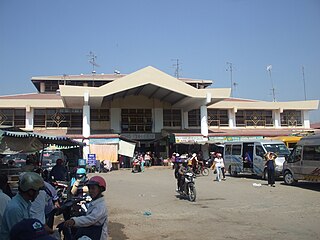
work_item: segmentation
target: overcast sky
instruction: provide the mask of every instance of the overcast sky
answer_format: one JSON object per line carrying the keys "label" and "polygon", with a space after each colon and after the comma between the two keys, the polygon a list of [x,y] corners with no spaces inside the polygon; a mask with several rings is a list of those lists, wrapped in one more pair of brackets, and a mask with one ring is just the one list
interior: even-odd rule
{"label": "overcast sky", "polygon": [[[213,80],[213,87],[231,87],[231,78],[227,63],[231,61],[233,68],[234,97],[272,101],[272,84],[275,90],[275,97],[277,101],[313,100],[320,100],[320,0],[90,0],[27,0],[0,0],[0,95],[37,92],[30,80],[32,76],[90,73],[92,69],[88,56],[90,50],[97,56],[96,61],[99,65],[96,69],[97,73],[113,73],[115,69],[123,73],[131,73],[144,67],[150,65],[174,76],[175,70],[173,59],[179,59],[180,66],[179,75],[182,77]],[[320,122],[320,110],[310,112],[311,122]],[[266,68],[271,65],[271,78]],[[304,79],[302,72],[304,65]]]}

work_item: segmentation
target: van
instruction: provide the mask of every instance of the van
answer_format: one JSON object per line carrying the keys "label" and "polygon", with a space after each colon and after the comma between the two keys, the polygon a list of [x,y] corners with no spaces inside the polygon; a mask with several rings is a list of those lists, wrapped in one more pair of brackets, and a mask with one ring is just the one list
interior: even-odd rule
{"label": "van", "polygon": [[283,141],[289,150],[291,151],[297,143],[302,137],[300,136],[276,136],[278,137],[273,137],[269,139],[276,140],[278,140]]}
{"label": "van", "polygon": [[65,157],[63,152],[60,150],[45,150],[40,152],[40,159],[42,168],[46,170],[51,171],[51,170],[56,164],[57,159],[61,159],[65,161]]}
{"label": "van", "polygon": [[295,184],[299,180],[303,180],[315,182],[320,182],[320,135],[315,135],[313,136],[305,137],[300,140],[284,163],[283,170],[284,182],[289,185]]}
{"label": "van", "polygon": [[282,176],[283,164],[287,155],[291,154],[285,144],[281,141],[273,140],[243,140],[245,141],[231,142],[224,142],[224,157],[225,167],[232,176],[235,176],[240,173],[250,174],[259,176],[263,178],[263,179],[267,179],[267,173],[264,156],[268,152],[273,152],[277,154],[277,158],[275,160],[276,165],[275,170],[276,177]]}

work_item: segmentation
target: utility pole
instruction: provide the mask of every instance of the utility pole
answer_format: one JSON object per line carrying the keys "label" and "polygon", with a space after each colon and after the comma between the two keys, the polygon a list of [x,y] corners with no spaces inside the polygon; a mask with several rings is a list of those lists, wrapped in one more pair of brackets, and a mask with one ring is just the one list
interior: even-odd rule
{"label": "utility pole", "polygon": [[180,76],[180,68],[179,59],[173,59],[171,60],[176,62],[177,63],[173,64],[173,67],[175,67],[175,71],[174,75],[178,80]]}
{"label": "utility pole", "polygon": [[302,64],[302,73],[303,79],[304,91],[304,95],[305,101],[307,99],[306,96],[306,92],[305,79],[304,67]]}
{"label": "utility pole", "polygon": [[233,97],[233,89],[234,85],[233,80],[233,64],[230,62],[226,62],[227,66],[228,64],[228,69],[227,67],[226,71],[230,71],[230,75],[231,87],[231,97]]}
{"label": "utility pole", "polygon": [[96,62],[96,60],[97,56],[91,51],[90,50],[89,55],[87,55],[89,58],[89,63],[92,64],[92,74],[95,74],[96,73],[95,68],[95,67],[99,67],[99,66]]}
{"label": "utility pole", "polygon": [[272,68],[272,65],[268,65],[267,68],[267,72],[268,70],[270,78],[272,86],[272,87],[271,91],[272,89],[273,102],[276,102],[275,91],[275,90],[274,86],[271,72]]}

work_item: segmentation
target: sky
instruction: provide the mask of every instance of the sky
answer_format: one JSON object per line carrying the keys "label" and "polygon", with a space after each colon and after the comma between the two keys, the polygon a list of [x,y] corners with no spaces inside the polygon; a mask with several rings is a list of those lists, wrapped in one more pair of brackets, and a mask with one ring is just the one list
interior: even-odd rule
{"label": "sky", "polygon": [[[126,75],[147,66],[152,66],[171,75],[175,73],[175,58],[179,60],[179,77],[212,80],[214,88],[230,88],[233,82],[233,97],[269,101],[273,101],[272,87],[276,101],[320,100],[320,0],[90,0],[27,0],[0,0],[0,95],[8,95],[37,92],[30,79],[34,76],[89,74],[92,70],[88,56],[91,51],[96,55],[96,73],[113,73],[115,69]],[[310,112],[311,123],[320,121],[320,109]],[[227,62],[232,63],[232,82],[230,69]],[[266,71],[271,64],[271,70]]]}

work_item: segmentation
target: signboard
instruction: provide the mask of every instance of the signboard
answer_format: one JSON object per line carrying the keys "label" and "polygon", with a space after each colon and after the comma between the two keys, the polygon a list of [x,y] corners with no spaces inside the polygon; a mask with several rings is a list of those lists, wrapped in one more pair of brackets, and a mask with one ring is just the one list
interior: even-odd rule
{"label": "signboard", "polygon": [[194,144],[200,143],[198,144],[204,143],[208,141],[208,138],[207,137],[199,136],[175,136],[175,143],[196,143]]}
{"label": "signboard", "polygon": [[138,140],[154,140],[155,138],[155,134],[153,133],[124,133],[120,135],[122,136],[129,139]]}
{"label": "signboard", "polygon": [[263,136],[219,136],[215,137],[209,137],[209,141],[212,142],[218,142],[235,141],[252,140],[256,140],[263,139]]}
{"label": "signboard", "polygon": [[95,166],[96,164],[96,154],[88,154],[88,165],[91,166]]}

